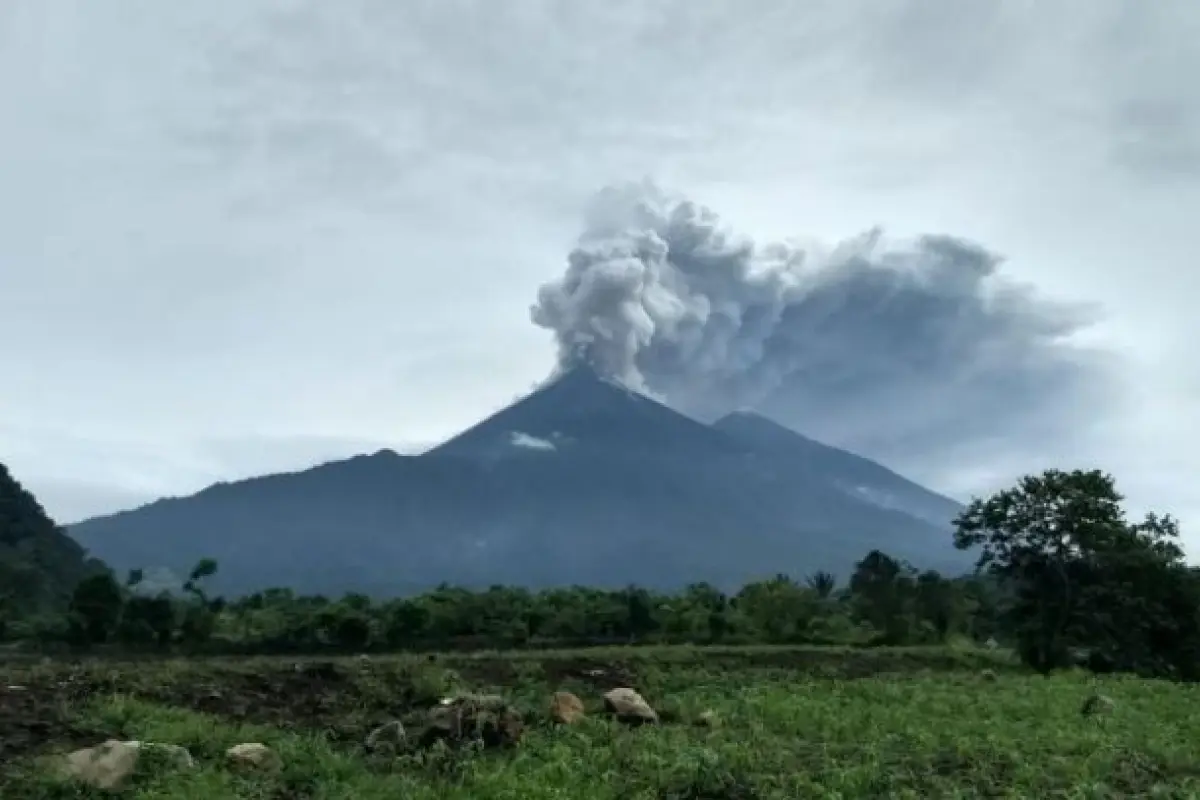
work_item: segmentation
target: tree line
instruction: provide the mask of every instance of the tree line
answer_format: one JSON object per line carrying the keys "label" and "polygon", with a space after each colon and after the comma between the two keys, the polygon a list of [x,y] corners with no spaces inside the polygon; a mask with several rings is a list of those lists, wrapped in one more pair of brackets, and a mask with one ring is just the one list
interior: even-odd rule
{"label": "tree line", "polygon": [[1014,487],[969,504],[954,522],[954,546],[979,553],[977,569],[968,576],[948,576],[915,567],[878,550],[867,553],[844,579],[824,572],[796,578],[782,574],[746,585],[733,594],[701,582],[674,592],[658,592],[635,586],[612,590],[573,586],[535,591],[506,585],[477,590],[445,585],[418,596],[379,600],[353,593],[337,598],[299,595],[282,587],[231,600],[214,596],[205,588],[220,567],[208,558],[197,564],[177,591],[145,592],[138,569],[121,580],[107,570],[81,579],[64,610],[8,619],[0,635],[44,648],[250,653],[571,646],[602,643],[789,644],[799,643],[886,646],[993,640],[1016,650],[1027,665],[1044,672],[1080,663],[1093,669],[1195,680],[1200,673],[1200,573],[1185,563],[1176,521],[1153,513],[1136,522],[1128,521],[1112,477],[1100,471],[1050,471],[1022,478]]}
{"label": "tree line", "polygon": [[972,577],[949,579],[931,571],[922,572],[877,550],[860,561],[844,587],[833,574],[819,572],[799,580],[783,574],[750,584],[730,595],[707,583],[696,583],[676,592],[657,592],[634,586],[613,590],[576,586],[535,591],[507,585],[480,590],[444,585],[421,595],[380,601],[354,592],[339,598],[299,595],[286,588],[270,589],[232,600],[208,595],[203,584],[218,571],[215,560],[201,560],[177,592],[141,592],[142,571],[134,569],[123,582],[107,571],[80,581],[65,612],[30,617],[8,626],[8,638],[87,649],[103,646],[165,651],[291,652],[520,647],[606,643],[811,643],[879,645],[933,644],[955,636],[985,638],[999,632],[997,593],[991,581]]}

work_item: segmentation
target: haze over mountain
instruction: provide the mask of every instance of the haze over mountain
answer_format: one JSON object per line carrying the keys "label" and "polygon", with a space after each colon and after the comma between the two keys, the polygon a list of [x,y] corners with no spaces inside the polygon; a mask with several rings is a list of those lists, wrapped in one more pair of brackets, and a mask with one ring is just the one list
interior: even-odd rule
{"label": "haze over mountain", "polygon": [[707,426],[581,366],[566,371],[528,396],[423,455],[405,456],[386,450],[293,473],[215,485],[191,497],[161,500],[142,508],[73,525],[69,532],[90,550],[118,568],[165,567],[182,572],[202,556],[217,558],[221,568],[215,587],[234,594],[276,585],[323,594],[357,590],[378,594],[414,591],[445,582],[475,586],[504,583],[532,586],[580,584],[670,587],[704,579],[726,587],[782,571],[800,575],[822,568],[845,576],[853,563],[875,547],[924,567],[965,570],[970,560],[952,549],[947,523],[959,506],[867,460],[820,444],[754,414],[736,413]]}

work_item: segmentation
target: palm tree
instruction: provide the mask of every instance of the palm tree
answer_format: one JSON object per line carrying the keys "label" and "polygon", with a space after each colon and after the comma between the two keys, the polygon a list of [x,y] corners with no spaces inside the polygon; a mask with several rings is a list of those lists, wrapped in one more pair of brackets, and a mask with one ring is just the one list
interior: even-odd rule
{"label": "palm tree", "polygon": [[837,586],[837,578],[831,573],[823,570],[819,570],[806,578],[806,583],[818,596],[822,600],[828,599],[833,593]]}

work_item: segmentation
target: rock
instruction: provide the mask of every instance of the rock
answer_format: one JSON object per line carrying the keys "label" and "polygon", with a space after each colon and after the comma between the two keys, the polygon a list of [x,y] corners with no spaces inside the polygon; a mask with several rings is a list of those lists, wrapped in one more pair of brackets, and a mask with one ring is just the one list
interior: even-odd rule
{"label": "rock", "polygon": [[1112,712],[1115,707],[1114,701],[1108,696],[1098,693],[1092,693],[1085,701],[1081,709],[1081,714],[1085,716],[1097,716],[1106,715]]}
{"label": "rock", "polygon": [[151,752],[162,757],[173,769],[189,769],[195,767],[195,761],[186,749],[177,745],[150,743],[135,741],[123,741],[112,739],[94,747],[78,750],[65,756],[63,770],[67,776],[95,788],[109,790],[123,787],[135,771],[143,755]]}
{"label": "rock", "polygon": [[559,691],[554,693],[551,699],[550,716],[554,721],[565,724],[573,724],[585,716],[584,704],[580,698],[570,692],[564,691]]}
{"label": "rock", "polygon": [[67,755],[64,764],[64,773],[71,778],[95,788],[109,790],[123,787],[135,770],[140,754],[140,749],[132,744],[115,740],[109,740],[95,747],[78,750]]}
{"label": "rock", "polygon": [[695,725],[699,727],[704,727],[713,728],[719,725],[719,718],[715,711],[711,710],[705,710],[695,719]]}
{"label": "rock", "polygon": [[366,749],[371,752],[393,752],[404,746],[407,740],[407,733],[402,723],[398,720],[394,720],[378,727],[369,734],[365,743]]}
{"label": "rock", "polygon": [[993,682],[997,681],[997,675],[993,670],[989,669],[985,669],[980,672],[980,678],[986,682]]}
{"label": "rock", "polygon": [[521,714],[497,695],[464,695],[446,700],[428,711],[427,724],[419,739],[420,746],[428,746],[439,740],[454,745],[475,741],[481,742],[485,747],[503,747],[517,744],[523,734],[524,724]]}
{"label": "rock", "polygon": [[237,769],[268,772],[275,772],[282,769],[282,759],[274,750],[262,743],[242,743],[230,747],[226,752],[226,757],[232,767]]}
{"label": "rock", "polygon": [[659,721],[657,713],[642,697],[639,693],[630,688],[615,688],[604,694],[605,708],[619,720],[628,724],[638,725],[643,724],[655,724]]}

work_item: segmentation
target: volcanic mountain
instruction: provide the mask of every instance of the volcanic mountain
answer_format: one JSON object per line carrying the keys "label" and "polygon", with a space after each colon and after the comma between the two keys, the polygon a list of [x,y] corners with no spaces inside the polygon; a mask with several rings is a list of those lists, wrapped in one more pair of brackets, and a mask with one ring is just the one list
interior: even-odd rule
{"label": "volcanic mountain", "polygon": [[215,588],[232,595],[280,585],[300,592],[394,594],[423,590],[443,582],[468,586],[497,584],[618,586],[633,583],[665,589],[704,579],[725,588],[782,571],[799,576],[822,568],[844,577],[855,562],[874,547],[924,568],[965,570],[970,560],[953,548],[948,524],[960,506],[870,461],[819,443],[757,415],[738,412],[709,426],[579,367],[425,454],[408,457],[386,450],[291,473],[218,484],[189,497],[171,499],[71,526],[70,535],[115,568],[162,567],[184,572],[201,557],[214,557],[221,565]]}

